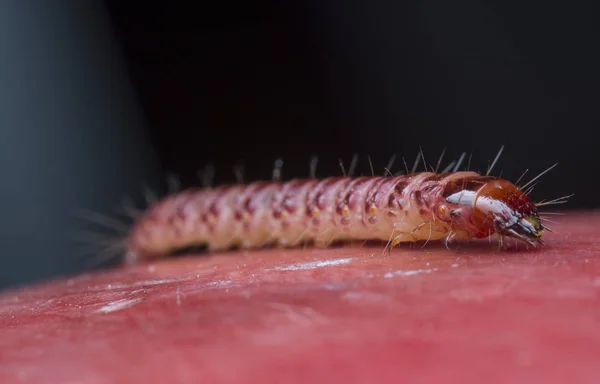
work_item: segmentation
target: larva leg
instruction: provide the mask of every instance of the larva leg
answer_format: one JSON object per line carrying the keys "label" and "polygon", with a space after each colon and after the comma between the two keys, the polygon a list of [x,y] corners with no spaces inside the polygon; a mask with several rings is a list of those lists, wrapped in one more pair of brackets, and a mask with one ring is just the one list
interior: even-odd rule
{"label": "larva leg", "polygon": [[417,232],[420,231],[423,227],[427,225],[427,222],[423,222],[418,225],[409,233],[400,233],[399,235],[395,236],[392,242],[391,247],[396,247],[399,243],[404,242],[409,242],[407,241],[414,242],[421,240],[416,235]]}
{"label": "larva leg", "polygon": [[400,233],[394,237],[391,243],[391,247],[395,247],[402,242],[416,242],[420,240],[425,240],[429,241],[433,238],[442,238],[447,233],[447,229],[445,227],[437,225],[434,221],[424,221],[415,227],[411,232],[405,233]]}
{"label": "larva leg", "polygon": [[411,233],[400,233],[394,237],[391,243],[391,248],[395,247],[399,244],[403,242],[414,242],[419,240]]}
{"label": "larva leg", "polygon": [[499,238],[498,249],[501,250],[503,248],[504,244],[504,236],[501,235]]}
{"label": "larva leg", "polygon": [[418,240],[414,234],[419,231],[425,226],[429,223],[427,222],[422,222],[411,231],[411,233],[415,238],[415,240]]}
{"label": "larva leg", "polygon": [[445,239],[444,244],[445,242],[445,247],[449,250],[451,250],[449,246],[450,244],[451,243],[457,240],[462,241],[468,241],[471,237],[466,233],[462,231],[454,230],[453,228],[448,234]]}
{"label": "larva leg", "polygon": [[451,243],[456,235],[455,232],[451,231],[450,231],[444,242],[445,244],[446,249],[450,250],[449,244]]}

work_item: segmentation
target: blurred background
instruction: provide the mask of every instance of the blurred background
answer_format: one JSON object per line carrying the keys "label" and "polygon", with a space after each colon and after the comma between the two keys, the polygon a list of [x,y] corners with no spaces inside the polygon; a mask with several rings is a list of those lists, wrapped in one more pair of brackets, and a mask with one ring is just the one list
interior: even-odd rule
{"label": "blurred background", "polygon": [[[310,157],[319,155],[318,176],[341,175],[338,157],[348,165],[354,153],[359,155],[358,171],[369,175],[368,154],[379,173],[394,153],[412,163],[421,145],[428,163],[435,164],[442,150],[447,147],[445,165],[464,151],[473,155],[472,169],[484,171],[502,144],[507,147],[495,171],[514,181],[529,167],[531,177],[558,161],[560,165],[543,178],[532,195],[539,200],[575,193],[566,209],[592,209],[598,206],[600,71],[597,43],[600,34],[594,1],[561,2],[456,0],[367,1],[363,2],[304,0],[204,3],[101,0],[44,2],[29,0],[5,0],[0,6],[0,166],[3,173],[0,270],[0,289],[82,271],[101,251],[81,252],[72,240],[86,238],[80,230],[101,231],[76,213],[83,208],[117,218],[127,196],[142,208],[145,188],[159,195],[165,191],[169,174],[176,175],[183,186],[199,185],[198,172],[209,164],[215,166],[215,183],[235,182],[233,166],[243,164],[245,181],[270,178],[274,160],[283,158],[283,179],[308,176]],[[399,156],[394,171],[403,169]]]}

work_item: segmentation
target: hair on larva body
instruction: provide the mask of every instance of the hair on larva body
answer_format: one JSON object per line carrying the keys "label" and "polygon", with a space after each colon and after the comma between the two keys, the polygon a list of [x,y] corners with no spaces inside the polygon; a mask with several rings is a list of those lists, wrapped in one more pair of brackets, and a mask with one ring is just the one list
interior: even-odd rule
{"label": "hair on larva body", "polygon": [[[387,242],[386,250],[403,242],[444,239],[446,246],[453,241],[499,235],[501,244],[505,237],[515,238],[535,247],[543,244],[541,238],[546,227],[541,221],[538,208],[523,189],[554,166],[545,171],[520,189],[505,179],[488,176],[502,149],[484,176],[474,172],[456,172],[464,154],[451,172],[437,173],[432,172],[410,173],[401,176],[371,177],[334,177],[322,179],[311,178],[284,182],[279,181],[257,182],[245,185],[229,185],[211,189],[192,189],[170,195],[152,205],[132,227],[125,242],[127,264],[164,257],[177,250],[204,244],[210,252],[234,247],[255,248],[270,245],[292,247],[309,242],[321,247],[339,240],[382,240]],[[567,198],[562,198],[543,204],[555,204],[565,202]]]}

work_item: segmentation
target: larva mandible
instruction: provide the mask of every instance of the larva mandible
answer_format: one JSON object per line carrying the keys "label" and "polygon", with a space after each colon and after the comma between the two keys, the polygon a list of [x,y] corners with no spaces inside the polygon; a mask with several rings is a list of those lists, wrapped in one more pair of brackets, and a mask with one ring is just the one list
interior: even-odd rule
{"label": "larva mandible", "polygon": [[488,175],[491,167],[486,175],[466,171],[410,173],[402,176],[341,177],[298,179],[285,182],[270,181],[256,182],[245,185],[227,185],[212,189],[191,189],[170,195],[155,203],[132,227],[126,240],[126,262],[131,263],[163,257],[178,249],[205,244],[210,252],[235,247],[254,248],[272,244],[292,246],[312,241],[316,246],[325,246],[336,240],[384,240],[392,247],[402,242],[445,239],[446,246],[452,241],[500,235],[500,242],[505,237],[521,240],[534,247],[543,245],[541,238],[547,227],[542,222],[536,205],[523,190],[506,180]]}

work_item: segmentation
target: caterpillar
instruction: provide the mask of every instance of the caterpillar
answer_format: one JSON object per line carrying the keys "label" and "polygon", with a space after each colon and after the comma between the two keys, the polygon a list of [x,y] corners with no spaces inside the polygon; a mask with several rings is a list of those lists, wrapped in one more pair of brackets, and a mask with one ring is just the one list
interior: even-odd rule
{"label": "caterpillar", "polygon": [[153,204],[131,228],[125,240],[125,262],[131,264],[164,257],[177,250],[204,244],[210,252],[234,247],[255,248],[271,245],[292,247],[309,242],[318,247],[326,246],[334,241],[349,240],[381,240],[387,242],[386,249],[408,242],[443,240],[447,248],[451,242],[490,237],[496,235],[500,237],[500,245],[508,237],[535,247],[543,247],[542,237],[545,230],[552,231],[542,221],[538,208],[542,205],[564,203],[569,196],[537,204],[530,199],[526,188],[555,165],[551,167],[520,188],[507,180],[488,175],[501,154],[502,148],[485,175],[469,171],[457,171],[464,154],[452,170],[417,172],[397,175],[358,177],[345,176],[339,177],[296,179],[284,182],[279,180],[226,185],[211,189],[190,189],[169,195]]}

